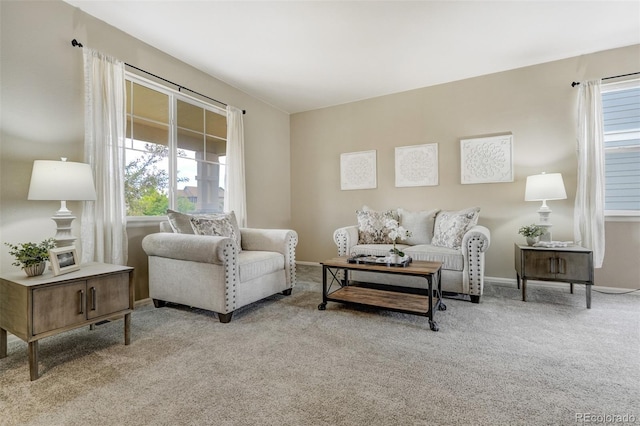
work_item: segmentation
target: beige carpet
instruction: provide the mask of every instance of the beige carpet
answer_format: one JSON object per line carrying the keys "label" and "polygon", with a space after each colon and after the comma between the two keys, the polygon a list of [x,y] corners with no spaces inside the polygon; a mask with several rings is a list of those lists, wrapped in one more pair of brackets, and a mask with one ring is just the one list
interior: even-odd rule
{"label": "beige carpet", "polygon": [[528,303],[521,302],[518,290],[509,286],[488,285],[480,305],[458,300],[447,300],[448,311],[437,313],[440,332],[430,332],[426,318],[369,309],[354,309],[330,302],[325,312],[316,310],[321,298],[320,267],[300,266],[299,284],[289,297],[278,295],[235,312],[232,323],[222,324],[210,313],[172,306],[155,310],[151,304],[137,309],[132,316],[132,344],[124,347],[121,320],[97,326],[94,332],[84,328],[40,341],[40,380],[29,382],[26,343],[16,339],[10,340],[8,357],[0,361],[0,424],[59,425],[355,425],[508,425],[576,424],[576,414],[632,415],[640,422],[640,302],[638,294],[620,295],[593,294],[592,310],[586,310],[583,287],[578,285],[574,295],[569,294],[568,285],[555,287],[530,286]]}

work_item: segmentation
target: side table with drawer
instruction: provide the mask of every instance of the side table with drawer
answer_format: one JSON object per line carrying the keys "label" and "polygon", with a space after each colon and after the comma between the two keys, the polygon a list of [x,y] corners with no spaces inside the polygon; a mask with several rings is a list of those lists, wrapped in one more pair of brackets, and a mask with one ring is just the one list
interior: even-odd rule
{"label": "side table with drawer", "polygon": [[124,317],[124,345],[130,344],[130,317],[134,307],[134,289],[131,275],[133,267],[96,263],[83,265],[80,270],[57,276],[48,270],[42,276],[28,277],[21,271],[5,274],[0,277],[0,358],[7,357],[7,331],[28,343],[30,374],[31,381],[39,378],[38,367],[38,343],[40,339],[51,336],[83,326],[89,326],[93,329],[95,323],[105,320]]}
{"label": "side table with drawer", "polygon": [[591,289],[594,279],[593,254],[591,250],[579,246],[557,247],[553,248],[537,247],[515,244],[515,265],[518,288],[520,288],[520,283],[522,279],[522,300],[526,302],[526,284],[528,279],[565,282],[570,283],[570,290],[573,294],[573,283],[585,284],[586,290],[586,307],[591,309]]}

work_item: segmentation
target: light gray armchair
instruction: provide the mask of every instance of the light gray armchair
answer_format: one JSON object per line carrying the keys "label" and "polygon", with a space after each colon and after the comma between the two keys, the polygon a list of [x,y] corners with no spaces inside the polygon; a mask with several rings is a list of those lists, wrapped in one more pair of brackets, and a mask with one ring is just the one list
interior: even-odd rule
{"label": "light gray armchair", "polygon": [[[233,312],[239,308],[277,293],[290,295],[296,281],[295,248],[298,241],[297,232],[290,230],[240,228],[242,251],[232,238],[163,232],[147,235],[142,242],[142,247],[148,256],[149,268],[149,293],[156,307],[164,306],[168,302],[186,305],[216,312],[221,323],[228,323],[231,319]],[[160,230],[171,230],[167,223],[163,223]]]}

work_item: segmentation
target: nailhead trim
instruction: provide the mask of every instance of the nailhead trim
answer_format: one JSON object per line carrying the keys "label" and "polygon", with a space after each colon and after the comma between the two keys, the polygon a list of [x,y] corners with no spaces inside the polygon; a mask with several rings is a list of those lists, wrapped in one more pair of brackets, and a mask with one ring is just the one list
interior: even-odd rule
{"label": "nailhead trim", "polygon": [[338,229],[334,234],[334,240],[338,247],[338,256],[343,256],[347,255],[347,240],[348,236],[346,231],[343,229]]}
{"label": "nailhead trim", "polygon": [[[225,304],[227,312],[233,312],[236,308],[236,299],[235,295],[236,291],[236,287],[238,279],[237,275],[238,271],[237,262],[237,250],[234,244],[228,241],[223,248],[223,253],[225,268],[225,282],[226,286],[225,299]],[[231,289],[231,295],[229,294]]]}
{"label": "nailhead trim", "polygon": [[296,262],[295,249],[298,242],[298,238],[297,233],[293,232],[289,232],[287,237],[288,259],[288,264],[289,280],[290,288],[292,288],[297,284]]}
{"label": "nailhead trim", "polygon": [[484,277],[481,270],[481,266],[484,247],[487,242],[486,239],[478,236],[473,236],[467,245],[468,250],[469,268],[469,295],[481,295],[482,293],[484,282]]}

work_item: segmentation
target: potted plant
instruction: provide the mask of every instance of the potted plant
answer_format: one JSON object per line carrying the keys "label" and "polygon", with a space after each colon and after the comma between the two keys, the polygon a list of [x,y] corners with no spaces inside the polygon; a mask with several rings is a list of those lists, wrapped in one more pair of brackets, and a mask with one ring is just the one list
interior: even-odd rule
{"label": "potted plant", "polygon": [[24,243],[20,243],[16,245],[9,243],[5,243],[10,249],[9,254],[13,256],[15,260],[11,265],[22,267],[22,268],[28,276],[32,276],[41,275],[44,271],[46,266],[46,262],[49,258],[49,250],[55,248],[56,244],[54,238],[49,238],[38,244],[30,242]]}
{"label": "potted plant", "polygon": [[390,251],[391,255],[391,263],[398,263],[406,254],[400,250],[396,248],[396,243],[398,239],[403,239],[411,236],[411,232],[406,229],[402,226],[400,226],[398,221],[394,219],[388,219],[384,225],[390,230],[388,236],[392,239],[393,243],[393,247]]}
{"label": "potted plant", "polygon": [[521,227],[518,232],[525,237],[528,245],[532,246],[538,242],[540,237],[546,232],[545,228],[538,225],[532,224],[530,225]]}

